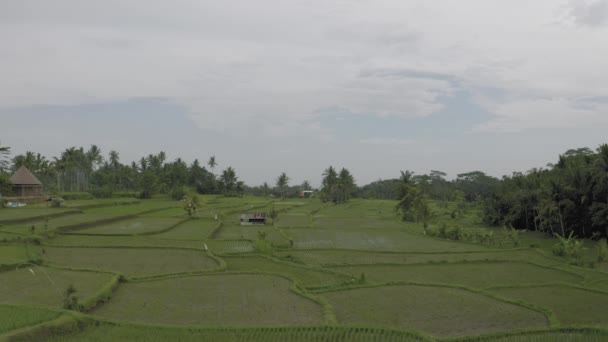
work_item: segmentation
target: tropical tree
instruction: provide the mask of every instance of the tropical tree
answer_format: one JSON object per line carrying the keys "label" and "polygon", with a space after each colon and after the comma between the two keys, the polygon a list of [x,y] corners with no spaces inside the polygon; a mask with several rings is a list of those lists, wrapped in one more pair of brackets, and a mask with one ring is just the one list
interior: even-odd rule
{"label": "tropical tree", "polygon": [[0,174],[3,173],[7,173],[9,168],[9,163],[10,147],[6,146],[1,146],[0,144]]}
{"label": "tropical tree", "polygon": [[337,186],[336,203],[344,203],[348,201],[351,197],[356,187],[355,183],[354,178],[351,174],[346,168],[342,168],[338,175]]}
{"label": "tropical tree", "polygon": [[290,180],[288,176],[287,176],[285,172],[282,172],[280,176],[277,178],[276,182],[276,186],[278,187],[280,194],[281,198],[284,198],[285,196],[285,190],[288,185],[289,180]]}
{"label": "tropical tree", "polygon": [[212,173],[213,173],[214,169],[217,165],[216,159],[215,156],[211,156],[208,161],[207,164],[210,168]]}

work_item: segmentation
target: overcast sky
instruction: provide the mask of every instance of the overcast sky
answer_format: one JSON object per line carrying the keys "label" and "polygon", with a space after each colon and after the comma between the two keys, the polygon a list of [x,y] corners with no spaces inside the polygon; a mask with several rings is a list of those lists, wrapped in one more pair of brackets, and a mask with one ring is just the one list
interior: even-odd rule
{"label": "overcast sky", "polygon": [[124,163],[164,149],[170,158],[205,161],[214,154],[221,168],[231,165],[249,185],[271,182],[284,170],[296,184],[306,179],[318,185],[324,167],[347,167],[361,185],[377,179],[395,177],[406,168],[420,174],[439,169],[450,175],[479,169],[496,176],[546,165],[570,147],[592,147],[608,142],[608,0],[391,0],[281,0],[225,1],[185,0],[161,1],[4,0],[0,4],[0,142],[17,153],[33,150],[51,158],[70,146],[99,145],[105,153],[117,149]]}

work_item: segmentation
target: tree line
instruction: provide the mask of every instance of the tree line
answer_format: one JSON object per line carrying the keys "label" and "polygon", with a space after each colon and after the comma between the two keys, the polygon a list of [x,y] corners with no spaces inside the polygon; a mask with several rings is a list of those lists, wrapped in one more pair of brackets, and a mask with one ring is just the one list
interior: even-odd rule
{"label": "tree line", "polygon": [[525,173],[517,172],[502,178],[497,189],[485,204],[484,220],[487,224],[508,226],[518,229],[526,229],[543,231],[553,235],[558,234],[562,237],[571,236],[597,238],[608,235],[608,144],[603,144],[594,151],[588,148],[571,149],[560,155],[556,164],[550,164],[545,168],[534,168]]}

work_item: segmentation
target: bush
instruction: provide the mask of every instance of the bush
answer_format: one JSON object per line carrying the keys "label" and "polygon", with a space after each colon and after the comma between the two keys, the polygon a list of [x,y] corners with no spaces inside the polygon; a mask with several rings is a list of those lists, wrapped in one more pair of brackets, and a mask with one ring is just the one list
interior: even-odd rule
{"label": "bush", "polygon": [[111,198],[113,193],[113,191],[111,187],[107,186],[108,187],[104,187],[96,188],[90,191],[91,195],[96,198]]}
{"label": "bush", "polygon": [[187,197],[188,197],[188,192],[187,188],[183,187],[177,187],[173,189],[172,189],[169,194],[170,198],[174,200],[181,200]]}
{"label": "bush", "polygon": [[449,229],[446,233],[446,237],[451,240],[457,241],[462,239],[463,234],[462,233],[462,229],[461,231],[460,227],[456,227]]}
{"label": "bush", "polygon": [[63,193],[62,192],[61,197],[66,200],[87,200],[94,199],[93,195],[91,193],[85,192],[72,192],[70,193]]}
{"label": "bush", "polygon": [[137,197],[137,198],[142,199],[150,199],[152,197],[152,193],[150,191],[146,190],[142,190]]}
{"label": "bush", "polygon": [[55,197],[51,199],[51,203],[50,204],[52,208],[58,208],[63,206],[64,204],[64,200],[60,197]]}

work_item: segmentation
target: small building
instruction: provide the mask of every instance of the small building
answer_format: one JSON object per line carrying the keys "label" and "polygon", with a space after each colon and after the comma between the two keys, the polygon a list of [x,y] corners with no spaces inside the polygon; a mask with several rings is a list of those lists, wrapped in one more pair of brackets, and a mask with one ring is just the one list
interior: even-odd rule
{"label": "small building", "polygon": [[240,215],[240,224],[243,225],[264,225],[266,222],[266,213],[244,213]]}
{"label": "small building", "polygon": [[299,197],[302,198],[309,198],[313,197],[314,193],[314,191],[310,190],[303,190],[305,191],[301,191]]}
{"label": "small building", "polygon": [[43,185],[31,172],[31,171],[24,166],[22,166],[11,176],[10,180],[12,184],[12,189],[15,197],[38,197],[43,195]]}

